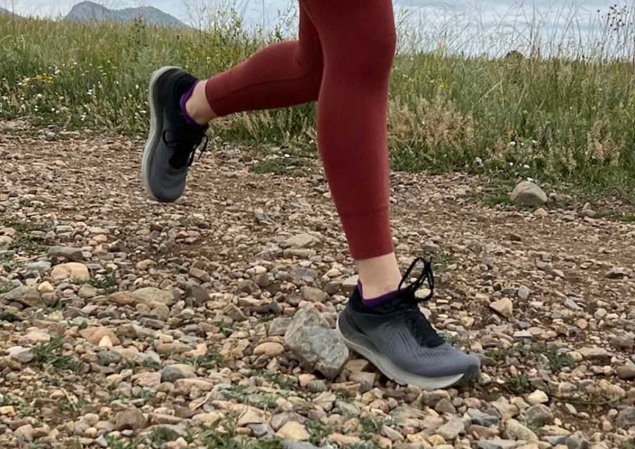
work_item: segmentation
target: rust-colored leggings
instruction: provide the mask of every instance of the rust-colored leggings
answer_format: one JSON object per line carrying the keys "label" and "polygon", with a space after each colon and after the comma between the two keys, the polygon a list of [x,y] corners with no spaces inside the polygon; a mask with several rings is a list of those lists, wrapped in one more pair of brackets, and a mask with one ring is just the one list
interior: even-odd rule
{"label": "rust-colored leggings", "polygon": [[207,83],[206,93],[210,106],[220,116],[243,111],[276,108],[317,101],[317,115],[318,145],[332,194],[346,234],[352,256],[359,260],[387,254],[393,251],[390,226],[389,179],[387,141],[387,105],[389,78],[395,51],[395,26],[391,0],[300,0],[300,21],[299,40],[277,43],[264,48],[236,67],[212,77]]}

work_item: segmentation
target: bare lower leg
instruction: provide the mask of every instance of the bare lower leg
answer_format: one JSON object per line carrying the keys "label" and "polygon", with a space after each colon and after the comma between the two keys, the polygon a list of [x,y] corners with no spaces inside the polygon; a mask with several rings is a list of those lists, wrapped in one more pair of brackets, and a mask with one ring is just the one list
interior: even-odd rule
{"label": "bare lower leg", "polygon": [[218,116],[212,109],[207,99],[206,92],[206,85],[207,81],[199,81],[196,86],[192,95],[186,104],[186,110],[190,117],[196,122],[201,125],[205,125]]}
{"label": "bare lower leg", "polygon": [[357,266],[360,278],[363,288],[363,294],[365,298],[375,298],[396,290],[401,279],[401,276],[395,253],[394,252],[385,255],[373,258],[356,261]]}

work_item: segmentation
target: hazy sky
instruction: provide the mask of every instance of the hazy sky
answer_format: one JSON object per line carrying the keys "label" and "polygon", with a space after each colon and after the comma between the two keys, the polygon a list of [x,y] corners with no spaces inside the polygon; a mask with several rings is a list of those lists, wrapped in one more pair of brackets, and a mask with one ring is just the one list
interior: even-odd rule
{"label": "hazy sky", "polygon": [[[493,54],[506,53],[510,47],[526,51],[536,47],[536,41],[542,52],[547,47],[579,47],[581,42],[590,49],[603,36],[599,16],[607,13],[610,6],[616,4],[630,9],[630,21],[635,17],[635,4],[632,0],[401,0],[394,0],[396,13],[402,26],[400,36],[407,35],[420,46],[430,50],[441,46],[446,50],[464,52],[479,52],[484,49]],[[103,0],[98,2],[112,8],[136,6],[154,6],[175,16],[185,22],[196,26],[205,22],[201,17],[201,7],[206,5],[208,9],[221,8],[228,3],[237,5],[246,18],[246,24],[263,24],[268,27],[278,22],[279,11],[288,11],[291,6],[296,5],[297,0]],[[20,14],[33,15],[58,16],[66,14],[78,0],[0,0],[0,6],[14,10]],[[624,43],[615,41],[614,47],[623,49]],[[540,35],[536,37],[536,29],[540,30]],[[629,42],[629,47],[635,45]]]}
{"label": "hazy sky", "polygon": [[[460,13],[468,11],[478,10],[495,17],[516,12],[519,8],[532,11],[534,7],[543,11],[549,10],[554,11],[565,9],[570,10],[572,5],[584,11],[607,10],[609,6],[616,3],[627,4],[632,0],[526,0],[522,1],[506,0],[448,0],[444,1],[432,0],[395,0],[395,5],[415,7],[430,11],[440,11]],[[154,6],[172,14],[183,20],[188,20],[187,3],[199,5],[203,4],[214,5],[222,4],[223,0],[105,0],[97,2],[110,7],[121,7],[147,5]],[[17,12],[24,14],[41,15],[52,15],[65,14],[79,0],[0,0],[0,5],[10,10],[13,4]],[[253,16],[261,17],[264,11],[266,16],[273,20],[277,10],[285,9],[297,0],[234,0],[236,4],[242,5]]]}

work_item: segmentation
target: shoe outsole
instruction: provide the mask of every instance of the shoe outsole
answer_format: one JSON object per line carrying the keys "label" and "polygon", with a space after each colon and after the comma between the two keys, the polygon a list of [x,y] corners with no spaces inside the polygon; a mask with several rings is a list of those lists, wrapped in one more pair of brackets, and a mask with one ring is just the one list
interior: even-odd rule
{"label": "shoe outsole", "polygon": [[337,331],[348,348],[363,356],[385,375],[388,378],[402,385],[412,385],[417,386],[426,390],[445,389],[456,385],[463,385],[468,383],[478,375],[479,371],[478,367],[471,369],[465,373],[449,376],[439,377],[427,377],[415,375],[402,370],[388,359],[349,339],[341,332],[339,318],[336,325]]}
{"label": "shoe outsole", "polygon": [[165,66],[153,72],[149,85],[148,96],[148,100],[151,118],[149,136],[144,148],[143,157],[141,167],[141,174],[146,192],[151,199],[161,202],[165,202],[156,196],[152,191],[150,184],[150,169],[156,148],[157,148],[161,137],[160,131],[163,127],[163,113],[161,105],[158,100],[157,81],[165,74],[173,70],[182,70],[178,67],[172,66]]}

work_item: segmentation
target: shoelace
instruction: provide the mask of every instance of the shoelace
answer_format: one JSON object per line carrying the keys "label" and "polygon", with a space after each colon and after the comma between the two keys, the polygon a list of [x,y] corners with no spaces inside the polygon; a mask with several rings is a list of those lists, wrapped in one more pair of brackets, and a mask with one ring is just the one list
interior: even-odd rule
{"label": "shoelace", "polygon": [[[433,271],[432,262],[418,256],[411,264],[400,281],[398,289],[401,297],[405,298],[404,304],[405,306],[402,312],[404,320],[406,324],[412,332],[415,338],[420,344],[430,347],[438,347],[446,341],[438,335],[438,334],[431,324],[419,308],[419,304],[428,301],[433,297],[435,285]],[[409,280],[418,263],[423,263],[423,267],[418,277],[411,283],[404,287]],[[425,298],[417,298],[416,293],[426,282],[430,292]]]}
{"label": "shoelace", "polygon": [[[204,132],[200,133],[192,132],[191,130],[181,131],[182,130],[173,131],[166,128],[162,137],[164,142],[170,149],[174,150],[174,154],[170,160],[170,164],[176,168],[190,167],[194,162],[197,149],[201,157],[207,151],[209,141],[207,136]],[[171,133],[172,139],[169,138]]]}

